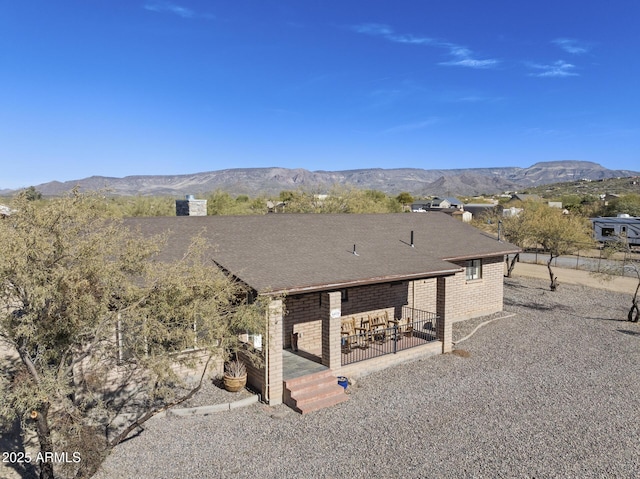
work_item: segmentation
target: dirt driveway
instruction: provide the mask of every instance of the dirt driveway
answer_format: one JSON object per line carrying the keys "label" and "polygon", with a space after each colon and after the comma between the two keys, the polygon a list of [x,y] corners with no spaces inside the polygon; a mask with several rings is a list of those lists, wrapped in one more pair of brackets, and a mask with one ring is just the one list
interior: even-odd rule
{"label": "dirt driveway", "polygon": [[[588,272],[579,270],[554,267],[553,270],[558,279],[561,288],[563,283],[579,285],[595,288],[624,293],[633,294],[639,280],[629,277],[618,277],[605,281],[602,278]],[[513,278],[522,277],[528,277],[549,280],[548,268],[544,265],[525,263],[520,262],[516,264],[512,274]]]}

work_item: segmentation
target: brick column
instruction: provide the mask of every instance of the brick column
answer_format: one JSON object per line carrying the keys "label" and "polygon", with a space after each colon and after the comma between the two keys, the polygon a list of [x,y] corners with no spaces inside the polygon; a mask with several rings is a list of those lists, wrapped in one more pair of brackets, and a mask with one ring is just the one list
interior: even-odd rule
{"label": "brick column", "polygon": [[341,339],[341,294],[338,290],[337,292],[322,293],[321,313],[322,315],[322,364],[331,369],[337,369],[341,367],[341,347],[340,343]]}
{"label": "brick column", "polygon": [[269,405],[277,405],[282,404],[284,391],[283,380],[283,305],[282,299],[272,299],[267,309],[267,333],[268,337],[267,362],[265,369],[265,389]]}
{"label": "brick column", "polygon": [[452,351],[452,318],[454,300],[453,296],[456,292],[453,286],[455,281],[455,276],[437,277],[437,304],[436,311],[438,316],[437,327],[437,338],[443,342],[442,349],[442,353],[447,353]]}

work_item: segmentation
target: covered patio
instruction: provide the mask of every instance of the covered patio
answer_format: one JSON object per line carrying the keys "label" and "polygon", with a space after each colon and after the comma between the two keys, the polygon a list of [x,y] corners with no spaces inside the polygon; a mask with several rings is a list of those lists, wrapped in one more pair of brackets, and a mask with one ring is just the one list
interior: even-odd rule
{"label": "covered patio", "polygon": [[341,366],[344,366],[413,348],[437,341],[437,325],[438,317],[436,313],[421,310],[402,305],[400,317],[393,319],[389,319],[388,312],[374,314],[349,316],[341,318]]}

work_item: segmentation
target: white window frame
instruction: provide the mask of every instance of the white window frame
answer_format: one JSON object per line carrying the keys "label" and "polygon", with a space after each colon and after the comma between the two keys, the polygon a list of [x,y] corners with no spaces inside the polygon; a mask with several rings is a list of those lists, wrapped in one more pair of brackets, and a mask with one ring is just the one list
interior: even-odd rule
{"label": "white window frame", "polygon": [[482,259],[475,259],[467,261],[465,269],[465,277],[467,281],[474,281],[482,279]]}

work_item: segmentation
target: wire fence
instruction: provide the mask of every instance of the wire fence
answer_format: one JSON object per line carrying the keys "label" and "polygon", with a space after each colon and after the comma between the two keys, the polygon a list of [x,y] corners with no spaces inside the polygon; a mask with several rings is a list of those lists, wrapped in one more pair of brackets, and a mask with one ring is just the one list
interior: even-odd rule
{"label": "wire fence", "polygon": [[[611,257],[604,249],[580,249],[576,248],[576,253],[571,255],[564,255],[556,257],[551,262],[552,267],[580,270],[597,273],[605,273],[615,275],[637,277],[640,267],[640,253],[635,251],[628,251],[617,253]],[[549,260],[550,254],[540,248],[527,248],[520,254],[519,261],[525,263],[542,264],[546,265]],[[508,259],[510,262],[512,255]]]}

